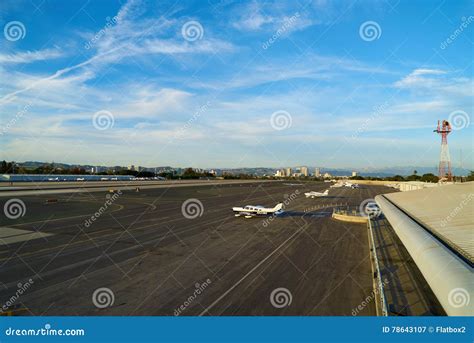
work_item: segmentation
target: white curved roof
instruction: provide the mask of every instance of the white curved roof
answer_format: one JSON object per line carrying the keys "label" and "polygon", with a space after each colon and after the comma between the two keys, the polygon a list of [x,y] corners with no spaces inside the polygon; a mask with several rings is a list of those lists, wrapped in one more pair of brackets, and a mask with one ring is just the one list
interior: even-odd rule
{"label": "white curved roof", "polygon": [[448,185],[399,193],[377,195],[375,199],[398,236],[413,259],[442,306],[448,315],[459,316],[474,316],[474,308],[470,303],[470,299],[474,297],[473,241],[474,237],[474,182],[462,184]]}
{"label": "white curved roof", "polygon": [[471,266],[474,262],[474,182],[469,182],[465,183],[441,186],[412,191],[386,194],[385,197],[424,227],[471,263]]}

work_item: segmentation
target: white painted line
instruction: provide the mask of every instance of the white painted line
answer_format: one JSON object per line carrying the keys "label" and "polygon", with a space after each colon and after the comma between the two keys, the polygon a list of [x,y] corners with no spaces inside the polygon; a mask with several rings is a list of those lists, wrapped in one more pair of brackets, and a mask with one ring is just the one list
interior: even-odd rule
{"label": "white painted line", "polygon": [[5,227],[0,227],[0,245],[7,245],[20,242],[47,237],[53,235],[53,234],[41,232],[26,230],[17,229]]}
{"label": "white painted line", "polygon": [[232,291],[250,275],[258,268],[277,252],[284,246],[299,233],[304,230],[304,227],[296,231],[291,236],[278,246],[278,247],[262,260],[253,268],[224,293],[210,305],[199,314],[199,316],[203,316],[206,313],[211,309],[226,296]]}

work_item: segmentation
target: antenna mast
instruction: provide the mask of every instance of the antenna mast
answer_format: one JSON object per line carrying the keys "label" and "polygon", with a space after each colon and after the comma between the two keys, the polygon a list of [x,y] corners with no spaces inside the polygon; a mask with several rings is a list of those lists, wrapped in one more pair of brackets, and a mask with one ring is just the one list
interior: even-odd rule
{"label": "antenna mast", "polygon": [[451,131],[451,127],[450,123],[446,120],[442,121],[441,126],[439,119],[437,129],[433,131],[441,135],[441,148],[439,165],[438,172],[439,180],[441,181],[443,180],[452,181],[451,163],[448,145],[447,138],[448,135]]}

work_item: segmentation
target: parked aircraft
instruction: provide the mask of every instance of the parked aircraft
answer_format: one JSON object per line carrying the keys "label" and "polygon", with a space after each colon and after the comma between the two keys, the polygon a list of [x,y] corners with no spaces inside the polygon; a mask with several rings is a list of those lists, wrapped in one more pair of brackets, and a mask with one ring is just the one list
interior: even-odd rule
{"label": "parked aircraft", "polygon": [[353,188],[351,189],[358,188],[359,188],[359,185],[358,184],[354,184],[350,182],[345,182],[344,185],[346,187]]}
{"label": "parked aircraft", "polygon": [[232,209],[236,217],[243,216],[246,218],[250,218],[256,216],[261,216],[278,215],[283,213],[282,206],[283,208],[283,203],[278,203],[275,207],[271,208],[267,208],[259,205],[247,205],[243,207],[233,207]]}
{"label": "parked aircraft", "polygon": [[313,191],[305,193],[305,195],[308,199],[309,198],[323,197],[328,195],[329,190],[328,189],[323,192],[319,192]]}

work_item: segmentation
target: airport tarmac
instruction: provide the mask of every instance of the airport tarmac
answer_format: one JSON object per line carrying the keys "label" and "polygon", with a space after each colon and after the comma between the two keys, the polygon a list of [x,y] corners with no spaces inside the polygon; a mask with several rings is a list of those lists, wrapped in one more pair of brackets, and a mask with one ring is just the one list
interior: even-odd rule
{"label": "airport tarmac", "polygon": [[[115,194],[103,191],[17,196],[25,205],[24,216],[16,219],[1,217],[0,258],[0,306],[8,302],[18,307],[21,315],[348,315],[372,293],[373,287],[367,232],[365,224],[338,222],[331,218],[332,207],[342,205],[357,206],[364,200],[393,190],[387,187],[361,185],[360,189],[340,188],[331,189],[327,198],[305,199],[304,192],[329,188],[329,183],[313,182],[288,184],[284,182],[238,183],[222,183],[211,185],[141,189],[141,191],[125,190]],[[231,208],[238,205],[272,205],[285,200],[286,215],[272,219],[234,217]],[[359,310],[358,315],[376,315],[373,300]],[[183,212],[182,206],[189,198],[196,206]],[[107,293],[101,304],[96,297],[105,289]],[[1,197],[0,202],[2,209],[10,197]]]}

